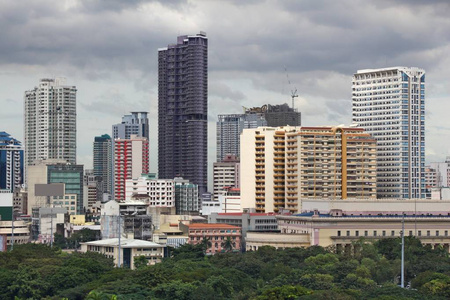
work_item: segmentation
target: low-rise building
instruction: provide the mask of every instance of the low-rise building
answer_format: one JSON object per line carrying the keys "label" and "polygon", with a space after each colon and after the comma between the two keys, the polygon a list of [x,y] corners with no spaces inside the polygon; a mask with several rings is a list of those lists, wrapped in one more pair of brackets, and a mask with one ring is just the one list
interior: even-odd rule
{"label": "low-rise building", "polygon": [[278,231],[278,225],[275,213],[214,213],[208,216],[208,223],[214,223],[227,224],[241,227],[242,231],[242,235],[245,237],[247,231],[264,231],[262,232]]}
{"label": "low-rise building", "polygon": [[211,255],[216,253],[225,252],[225,242],[230,238],[232,242],[231,244],[232,248],[231,251],[240,251],[241,247],[241,243],[242,231],[240,227],[226,224],[208,224],[194,223],[196,224],[191,224],[184,227],[188,234],[189,239],[188,242],[194,245],[200,244],[206,239],[212,244],[206,251],[206,253]]}
{"label": "low-rise building", "polygon": [[[352,248],[352,243],[361,238],[371,241],[390,237],[392,238],[401,236],[403,216],[401,212],[393,213],[393,212],[364,215],[351,215],[338,209],[334,209],[327,213],[320,213],[318,210],[289,216],[285,215],[276,216],[279,228],[283,234],[289,234],[293,236],[300,235],[309,240],[310,245],[317,245],[325,247],[331,246],[335,246],[338,251],[343,249],[348,250]],[[430,213],[426,214],[412,214],[409,212],[405,212],[404,221],[405,235],[418,237],[423,244],[431,245],[433,248],[440,245],[449,252],[450,246],[450,213],[434,214]]]}
{"label": "low-rise building", "polygon": [[139,178],[135,179],[130,179],[126,180],[125,187],[125,199],[127,200],[136,199],[137,196],[140,199],[146,199],[151,207],[175,207],[175,198],[174,179],[157,179],[156,174],[152,173],[148,174],[142,174]]}
{"label": "low-rise building", "polygon": [[176,177],[174,180],[175,188],[175,198],[176,214],[180,215],[183,214],[193,214],[191,213],[198,214],[200,207],[201,209],[198,191],[198,185],[192,183],[188,180],[184,179],[180,177]]}
{"label": "low-rise building", "polygon": [[309,236],[305,235],[289,234],[277,232],[268,232],[248,231],[245,238],[245,247],[246,251],[256,251],[259,247],[266,246],[271,246],[277,249],[293,248],[302,247],[310,247],[310,241]]}
{"label": "low-rise building", "polygon": [[17,244],[24,244],[29,242],[30,238],[30,234],[27,223],[23,221],[14,221],[14,223],[11,221],[0,221],[0,236],[3,235],[7,237],[7,246],[10,246],[12,243]]}
{"label": "low-rise building", "polygon": [[165,256],[165,246],[153,242],[131,239],[120,239],[120,262],[119,259],[119,238],[111,238],[113,239],[108,239],[89,242],[81,243],[81,252],[85,252],[90,251],[100,253],[112,258],[113,258],[115,266],[125,266],[135,270],[135,257],[143,256],[147,259],[149,266],[160,262]]}

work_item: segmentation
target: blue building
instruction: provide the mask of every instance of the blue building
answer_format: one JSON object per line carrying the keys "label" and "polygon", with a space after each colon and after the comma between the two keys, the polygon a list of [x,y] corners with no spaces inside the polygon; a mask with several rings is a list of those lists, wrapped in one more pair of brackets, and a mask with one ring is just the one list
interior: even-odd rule
{"label": "blue building", "polygon": [[9,190],[12,192],[16,187],[20,187],[23,183],[23,162],[24,154],[23,149],[21,143],[17,140],[11,137],[7,132],[1,131],[0,134],[0,189]]}
{"label": "blue building", "polygon": [[83,165],[67,164],[52,164],[47,166],[47,183],[65,183],[65,194],[69,194],[76,195],[76,208],[77,214],[83,214],[85,206],[84,204],[83,183],[84,168]]}

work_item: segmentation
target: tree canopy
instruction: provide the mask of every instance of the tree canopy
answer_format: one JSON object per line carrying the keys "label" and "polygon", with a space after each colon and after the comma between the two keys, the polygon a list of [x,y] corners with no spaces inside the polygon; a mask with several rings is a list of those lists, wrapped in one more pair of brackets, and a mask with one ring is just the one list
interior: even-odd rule
{"label": "tree canopy", "polygon": [[259,300],[276,299],[450,299],[450,258],[445,251],[424,246],[416,239],[408,237],[406,248],[406,280],[411,289],[398,288],[400,271],[399,239],[387,239],[371,243],[361,240],[354,242],[354,251],[339,253],[319,247],[280,249],[269,247],[260,247],[257,251],[244,253],[225,252],[210,256],[205,255],[205,247],[208,243],[197,245],[185,245],[172,251],[171,257],[156,265],[147,266],[144,257],[136,259],[136,270],[115,268],[111,259],[96,253],[65,253],[56,247],[52,248],[42,245],[28,244],[15,246],[13,251],[0,254],[0,293],[2,299],[186,299],[255,299]]}

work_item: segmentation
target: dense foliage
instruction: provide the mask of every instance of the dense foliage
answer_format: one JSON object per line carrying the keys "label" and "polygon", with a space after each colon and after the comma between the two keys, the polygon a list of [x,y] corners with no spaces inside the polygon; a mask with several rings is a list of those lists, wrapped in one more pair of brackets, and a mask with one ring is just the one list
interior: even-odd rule
{"label": "dense foliage", "polygon": [[406,272],[408,289],[399,289],[400,261],[400,239],[385,239],[371,244],[361,240],[354,243],[353,250],[337,254],[333,250],[317,247],[277,250],[271,247],[263,247],[254,252],[240,253],[224,253],[209,257],[204,256],[204,246],[186,245],[172,252],[172,257],[155,266],[145,266],[143,259],[137,259],[135,271],[114,268],[112,260],[95,253],[64,253],[56,247],[52,249],[46,246],[32,244],[15,246],[12,252],[0,253],[0,295],[1,299],[120,299],[267,299],[450,299],[450,258],[443,248],[433,249],[422,245],[417,239],[408,238],[406,242]]}

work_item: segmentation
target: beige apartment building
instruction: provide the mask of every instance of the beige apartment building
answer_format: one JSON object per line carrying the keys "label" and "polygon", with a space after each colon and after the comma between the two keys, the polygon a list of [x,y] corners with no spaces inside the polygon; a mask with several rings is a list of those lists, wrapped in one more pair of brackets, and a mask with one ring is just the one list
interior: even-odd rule
{"label": "beige apartment building", "polygon": [[241,195],[243,208],[255,208],[257,212],[280,212],[286,210],[292,213],[301,212],[301,199],[323,199],[376,198],[376,141],[361,128],[333,127],[261,127],[253,129],[245,129],[241,135]]}

